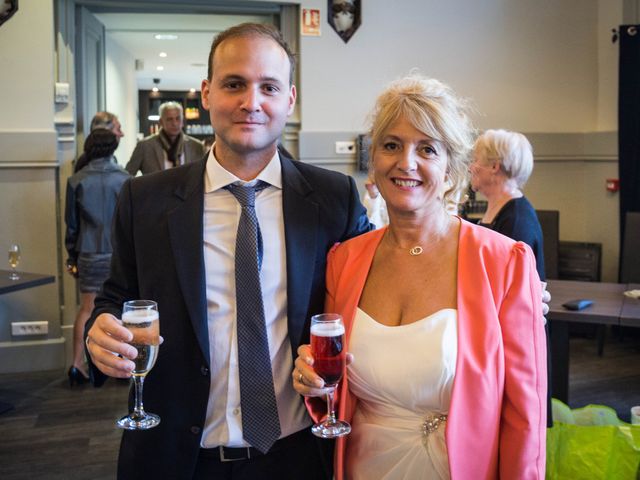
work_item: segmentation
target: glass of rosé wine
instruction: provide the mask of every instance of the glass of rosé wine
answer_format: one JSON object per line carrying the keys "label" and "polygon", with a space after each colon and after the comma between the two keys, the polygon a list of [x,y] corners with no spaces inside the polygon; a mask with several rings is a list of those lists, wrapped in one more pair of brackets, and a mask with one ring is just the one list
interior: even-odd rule
{"label": "glass of ros\u00e9 wine", "polygon": [[350,434],[351,426],[345,421],[337,420],[335,415],[334,398],[335,389],[342,378],[346,363],[346,352],[344,348],[345,330],[341,315],[332,313],[317,314],[311,318],[311,352],[314,359],[313,369],[325,381],[325,387],[329,389],[327,396],[327,417],[324,421],[312,426],[312,434],[322,438],[335,438]]}

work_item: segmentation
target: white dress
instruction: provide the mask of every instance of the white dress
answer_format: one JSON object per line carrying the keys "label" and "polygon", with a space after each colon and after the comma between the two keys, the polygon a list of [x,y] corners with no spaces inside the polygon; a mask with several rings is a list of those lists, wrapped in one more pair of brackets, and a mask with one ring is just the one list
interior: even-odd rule
{"label": "white dress", "polygon": [[[455,370],[457,350],[457,310],[444,309],[411,324],[394,327],[382,325],[358,308],[350,339],[349,351],[354,354],[354,361],[348,368],[349,390],[359,398],[352,422],[352,431],[347,442],[346,465],[348,479],[450,479],[445,437],[445,418],[440,416],[448,414]],[[440,417],[430,429],[432,433],[423,433],[424,421],[434,416]]]}

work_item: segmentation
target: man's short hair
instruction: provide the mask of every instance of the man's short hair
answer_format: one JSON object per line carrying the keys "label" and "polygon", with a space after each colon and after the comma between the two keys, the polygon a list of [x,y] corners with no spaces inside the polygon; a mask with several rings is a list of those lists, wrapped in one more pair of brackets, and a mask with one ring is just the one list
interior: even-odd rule
{"label": "man's short hair", "polygon": [[163,102],[159,107],[159,114],[160,118],[162,118],[165,111],[168,110],[179,110],[182,117],[183,115],[184,117],[183,108],[183,107],[181,103],[173,101]]}
{"label": "man's short hair", "polygon": [[289,84],[292,85],[294,77],[296,60],[295,56],[285,41],[280,31],[275,27],[269,24],[247,23],[243,23],[232,27],[218,34],[213,41],[209,54],[208,61],[208,75],[207,79],[211,81],[213,73],[213,60],[215,52],[219,45],[224,41],[231,38],[246,37],[262,37],[275,41],[286,53],[290,63],[290,67]]}
{"label": "man's short hair", "polygon": [[90,126],[90,131],[100,128],[113,129],[117,116],[111,112],[105,111],[99,111],[93,116]]}

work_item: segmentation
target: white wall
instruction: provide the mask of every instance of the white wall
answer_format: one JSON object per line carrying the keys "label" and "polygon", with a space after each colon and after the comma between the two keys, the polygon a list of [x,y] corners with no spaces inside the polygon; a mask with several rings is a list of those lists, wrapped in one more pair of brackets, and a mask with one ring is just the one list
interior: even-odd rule
{"label": "white wall", "polygon": [[[18,242],[23,252],[19,270],[58,276],[59,257],[57,237],[57,180],[58,168],[56,133],[54,126],[54,17],[52,0],[21,0],[17,14],[0,27],[0,103],[3,113],[0,117],[0,232],[1,269],[7,268],[5,252],[10,243]],[[0,296],[0,372],[21,371],[33,369],[62,367],[64,341],[61,336],[58,283],[54,283]],[[11,335],[11,321],[48,321],[48,335],[33,337],[15,337]]]}
{"label": "white wall", "polygon": [[121,140],[118,148],[115,153],[119,163],[124,166],[128,161],[137,143],[136,136],[138,129],[138,96],[135,73],[135,60],[131,54],[123,48],[107,34],[106,39],[106,109],[117,115],[122,125],[122,130],[125,135]]}
{"label": "white wall", "polygon": [[[598,74],[597,40],[598,16],[598,0],[529,0],[513,1],[501,0],[444,2],[436,0],[408,0],[395,4],[382,0],[363,1],[362,25],[346,45],[323,21],[321,37],[302,37],[301,85],[304,97],[302,108],[302,126],[305,131],[362,131],[365,117],[379,92],[387,82],[417,67],[422,72],[450,83],[459,93],[473,99],[479,112],[479,127],[500,126],[522,131],[575,132],[595,130],[597,123]],[[303,7],[318,7],[326,16],[326,1],[304,1]]]}
{"label": "white wall", "polygon": [[598,115],[596,129],[602,131],[612,131],[617,130],[618,126],[617,116],[618,90],[619,46],[619,42],[612,43],[612,29],[623,23],[623,0],[598,0],[598,49],[597,53],[598,63],[598,84],[597,109]]}
{"label": "white wall", "polygon": [[4,114],[0,116],[0,129],[10,129],[14,130],[24,128],[32,130],[44,129],[53,130],[53,105],[54,71],[53,44],[54,37],[53,26],[53,9],[52,0],[21,0],[19,4],[19,9],[10,20],[0,27],[0,102]]}

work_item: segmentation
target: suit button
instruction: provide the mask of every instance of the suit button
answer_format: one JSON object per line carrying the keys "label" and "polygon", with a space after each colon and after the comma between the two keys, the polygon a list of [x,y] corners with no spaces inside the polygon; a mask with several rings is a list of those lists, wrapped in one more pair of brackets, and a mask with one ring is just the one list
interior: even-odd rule
{"label": "suit button", "polygon": [[205,366],[202,366],[201,369],[201,373],[204,377],[205,376],[209,375],[209,368]]}
{"label": "suit button", "polygon": [[191,433],[195,435],[196,435],[200,434],[201,430],[201,428],[197,426],[192,426],[190,429]]}

